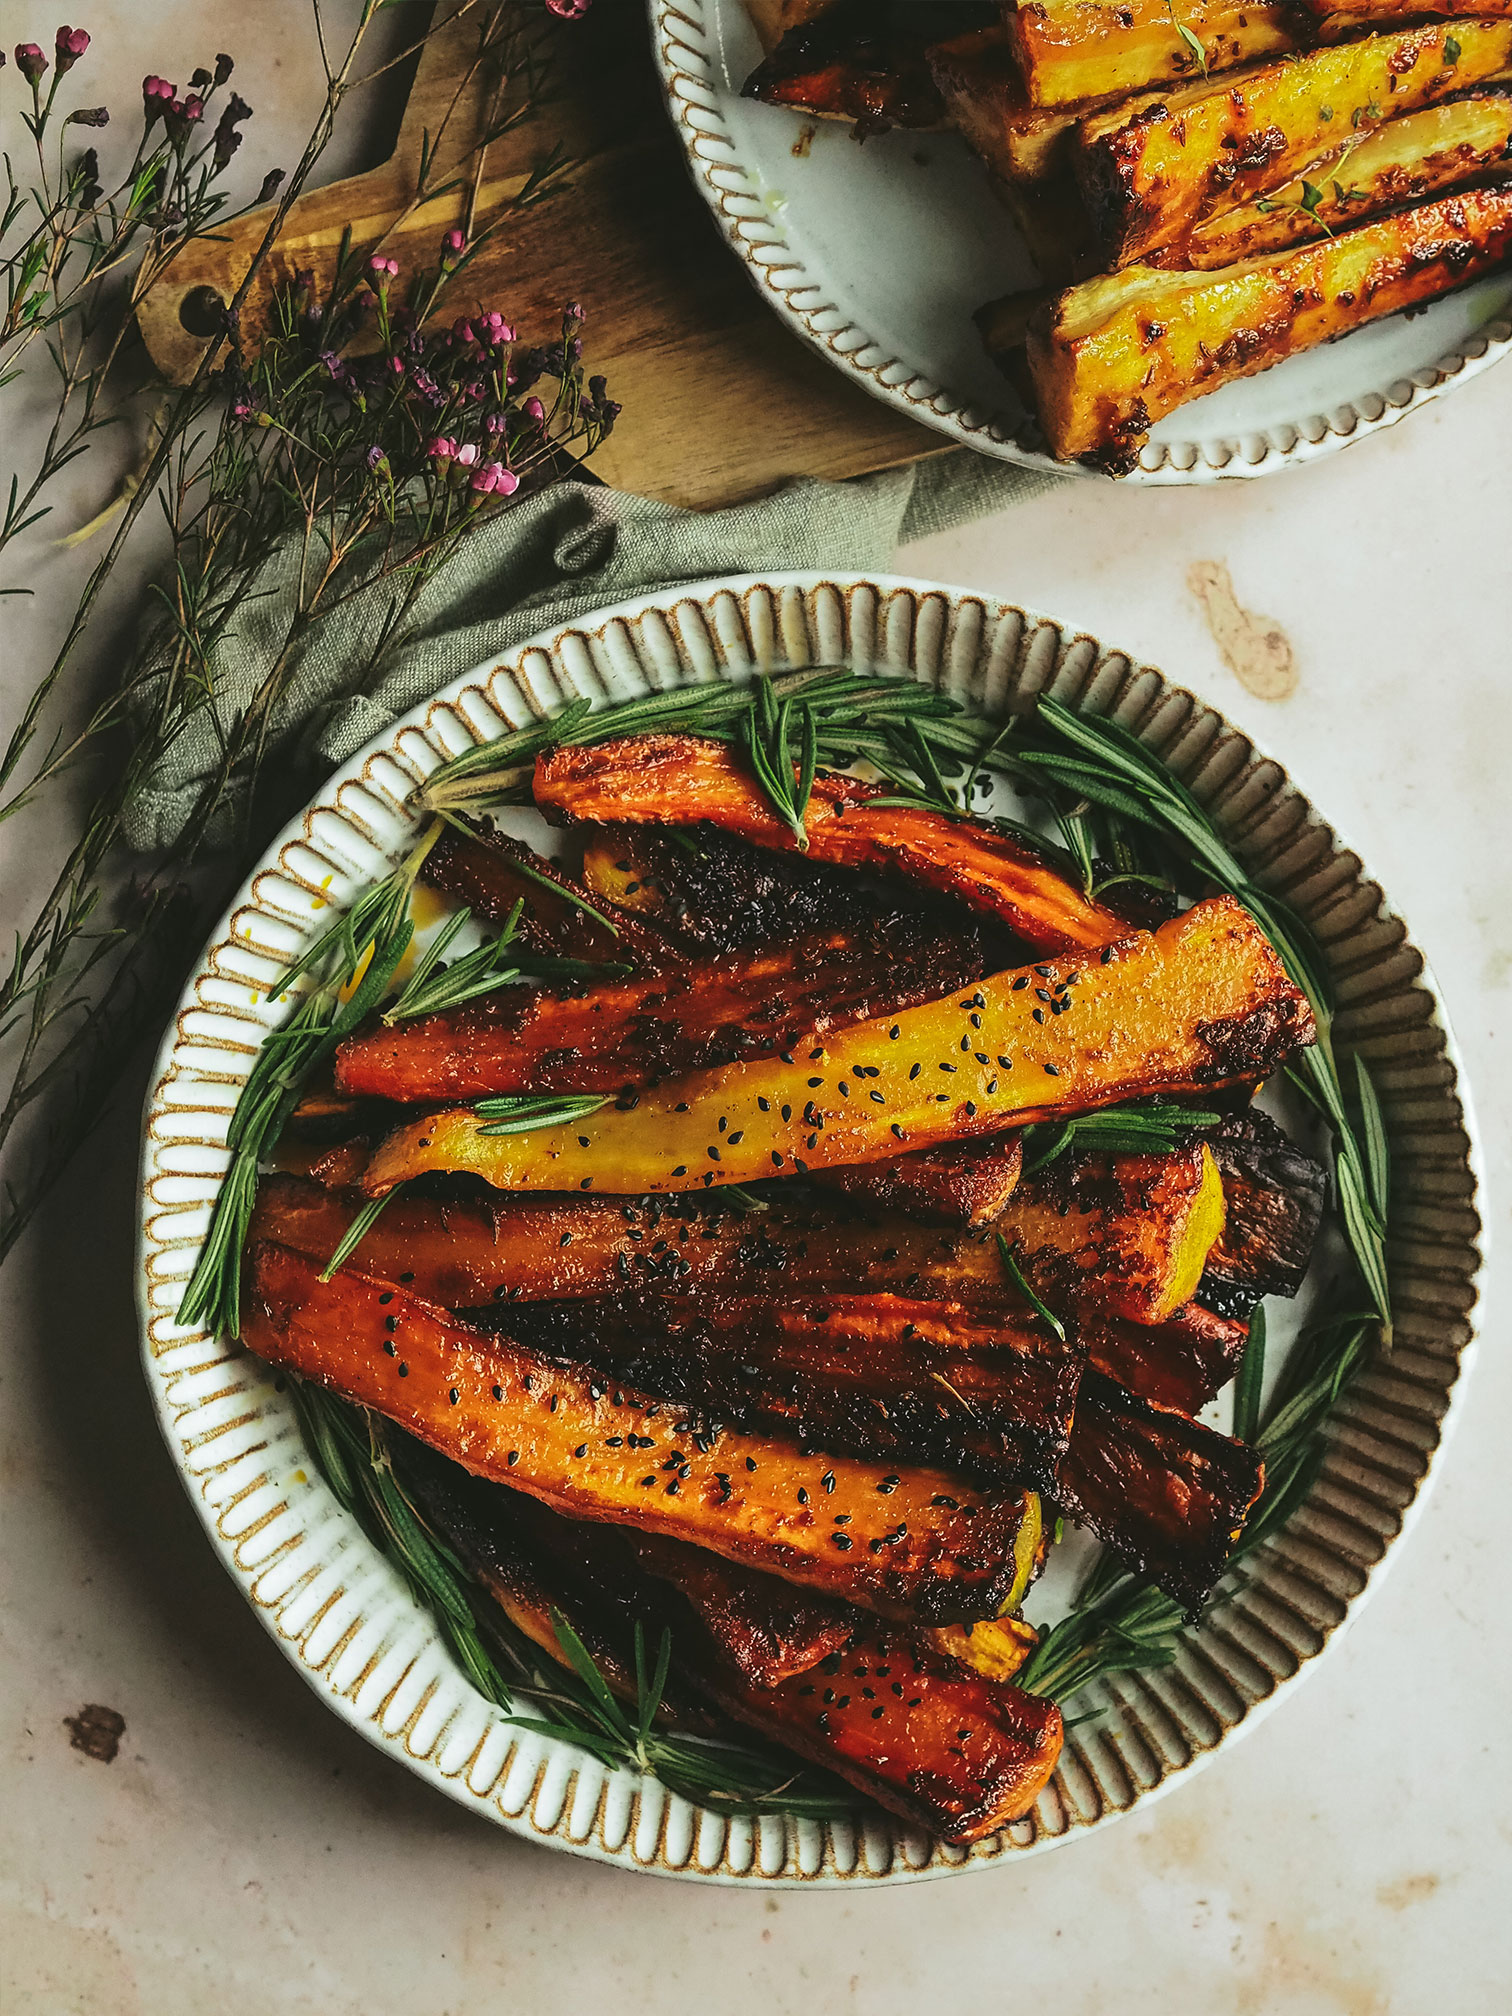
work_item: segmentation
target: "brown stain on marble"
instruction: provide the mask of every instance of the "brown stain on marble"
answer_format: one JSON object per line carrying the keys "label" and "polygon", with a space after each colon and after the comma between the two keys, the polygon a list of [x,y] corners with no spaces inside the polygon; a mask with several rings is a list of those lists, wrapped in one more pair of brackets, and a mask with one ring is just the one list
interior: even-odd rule
{"label": "brown stain on marble", "polygon": [[1298,673],[1294,652],[1286,634],[1273,619],[1255,614],[1239,603],[1228,567],[1220,561],[1197,561],[1188,569],[1188,589],[1199,603],[1224,662],[1248,692],[1265,701],[1285,701],[1297,689]]}
{"label": "brown stain on marble", "polygon": [[126,1726],[125,1718],[113,1709],[99,1704],[86,1704],[76,1715],[63,1718],[64,1726],[70,1729],[70,1745],[94,1760],[108,1764],[115,1761]]}
{"label": "brown stain on marble", "polygon": [[1425,1872],[1409,1875],[1391,1883],[1378,1886],[1375,1894],[1377,1902],[1386,1909],[1396,1912],[1404,1911],[1411,1905],[1425,1901],[1437,1891],[1443,1881],[1437,1874]]}

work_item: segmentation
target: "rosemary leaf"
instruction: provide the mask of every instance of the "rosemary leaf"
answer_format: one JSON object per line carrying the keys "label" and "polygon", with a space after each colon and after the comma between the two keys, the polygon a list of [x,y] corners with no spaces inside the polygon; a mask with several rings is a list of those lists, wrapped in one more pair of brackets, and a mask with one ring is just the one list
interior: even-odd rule
{"label": "rosemary leaf", "polygon": [[612,1095],[576,1095],[527,1094],[523,1095],[503,1095],[474,1102],[473,1110],[482,1118],[492,1123],[479,1129],[480,1134],[488,1136],[517,1134],[544,1127],[570,1123],[584,1118],[608,1104]]}
{"label": "rosemary leaf", "polygon": [[370,1230],[393,1197],[398,1195],[403,1185],[397,1184],[376,1198],[368,1199],[352,1219],[332,1253],[320,1277],[321,1281],[329,1281],[337,1270],[343,1265]]}
{"label": "rosemary leaf", "polygon": [[1035,1143],[1035,1153],[1025,1161],[1025,1173],[1035,1173],[1071,1149],[1088,1154],[1172,1153],[1190,1132],[1218,1126],[1223,1116],[1215,1112],[1188,1108],[1168,1102],[1151,1100],[1107,1107],[1060,1122],[1031,1124],[1023,1130],[1024,1146]]}
{"label": "rosemary leaf", "polygon": [[1004,1235],[1000,1232],[995,1235],[1002,1266],[1010,1282],[1029,1304],[1051,1332],[1062,1344],[1066,1341],[1065,1327],[1032,1288],[1023,1273]]}
{"label": "rosemary leaf", "polygon": [[1233,1434],[1242,1441],[1254,1443],[1259,1431],[1261,1394],[1265,1368],[1266,1326],[1264,1307],[1262,1302],[1255,1309],[1250,1321],[1248,1336],[1235,1387],[1233,1414]]}

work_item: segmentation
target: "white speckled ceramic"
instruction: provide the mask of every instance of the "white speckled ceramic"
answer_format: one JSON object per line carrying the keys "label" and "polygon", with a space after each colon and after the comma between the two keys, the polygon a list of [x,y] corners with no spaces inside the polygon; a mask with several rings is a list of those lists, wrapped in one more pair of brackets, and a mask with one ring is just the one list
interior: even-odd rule
{"label": "white speckled ceramic", "polygon": [[[991,193],[985,170],[955,134],[893,131],[857,145],[843,122],[815,121],[807,155],[794,157],[802,114],[743,100],[739,88],[762,54],[742,0],[649,0],[654,43],[673,118],[696,184],[761,292],[784,321],[868,391],[966,446],[1026,466],[1085,475],[1049,458],[1037,425],[984,352],[971,316],[985,302],[1037,282],[1033,264],[1009,217]],[[1194,483],[1267,474],[1324,456],[1393,423],[1488,367],[1512,349],[1512,279],[1492,276],[1410,314],[1391,317],[1190,404],[1158,423],[1127,483]]]}
{"label": "white speckled ceramic", "polygon": [[[540,637],[454,683],[339,770],[274,846],[213,935],[165,1039],[146,1109],[139,1286],[145,1369],[168,1446],[219,1554],[276,1642],[339,1715],[441,1790],[522,1836],[623,1866],[727,1882],[832,1884],[911,1880],[1004,1862],[1090,1831],[1176,1784],[1277,1702],[1337,1636],[1421,1502],[1468,1351],[1479,1261],[1475,1161],[1451,1042],[1423,962],[1369,877],[1272,761],[1193,696],[1098,641],[1006,603],[919,583],[792,576],[701,584],[629,602]],[[805,663],[844,661],[933,683],[990,717],[1045,691],[1116,715],[1176,767],[1259,878],[1298,906],[1324,947],[1339,994],[1338,1042],[1367,1056],[1384,1099],[1396,1183],[1390,1264],[1399,1327],[1394,1352],[1360,1378],[1339,1405],[1331,1451],[1310,1497],[1283,1531],[1231,1575],[1202,1626],[1188,1631],[1175,1667],[1102,1685],[1077,1704],[1106,1711],[1071,1731],[1058,1773],[1029,1817],[970,1850],[952,1849],[875,1814],[859,1826],[722,1819],[559,1742],[515,1730],[468,1684],[428,1618],[311,1470],[289,1402],[260,1361],[174,1319],[226,1165],[225,1126],[252,1057],[277,1013],[259,992],[328,915],[403,853],[415,825],[407,794],[446,757],[585,694],[601,700]]]}

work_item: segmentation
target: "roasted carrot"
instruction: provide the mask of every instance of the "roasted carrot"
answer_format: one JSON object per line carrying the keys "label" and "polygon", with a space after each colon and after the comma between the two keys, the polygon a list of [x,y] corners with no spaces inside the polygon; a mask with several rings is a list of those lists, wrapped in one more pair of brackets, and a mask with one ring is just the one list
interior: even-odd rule
{"label": "roasted carrot", "polygon": [[[993,828],[922,809],[875,803],[892,794],[847,776],[825,773],[816,778],[804,821],[810,859],[886,871],[964,900],[977,910],[996,918],[1036,949],[1056,952],[1100,947],[1126,934],[1128,926],[1110,908],[1086,897],[1020,840]],[[580,820],[688,825],[704,821],[772,850],[794,851],[797,837],[773,811],[754,778],[726,746],[689,737],[668,735],[631,738],[587,748],[565,747],[538,758],[534,787],[537,804],[549,814]]]}
{"label": "roasted carrot", "polygon": [[263,1243],[252,1250],[243,1338],[257,1354],[379,1412],[472,1471],[525,1492],[574,1517],[625,1524],[702,1544],[719,1554],[887,1614],[937,1623],[997,1612],[1028,1579],[1016,1550],[1038,1551],[1038,1525],[1021,1493],[986,1495],[951,1472],[802,1452],[793,1441],[698,1425],[682,1411],[474,1328],[382,1280],[343,1272],[323,1282],[315,1263],[287,1248]]}
{"label": "roasted carrot", "polygon": [[748,1182],[781,1173],[861,1163],[1155,1092],[1190,1092],[1268,1073],[1315,1033],[1311,1011],[1257,925],[1233,898],[1203,901],[1153,934],[1134,933],[1090,963],[1067,958],[996,975],[970,992],[852,1027],[784,1057],[691,1074],[572,1122],[504,1133],[467,1108],[453,1108],[398,1129],[376,1152],[363,1182],[370,1195],[429,1171],[471,1172],[499,1189],[649,1193]]}

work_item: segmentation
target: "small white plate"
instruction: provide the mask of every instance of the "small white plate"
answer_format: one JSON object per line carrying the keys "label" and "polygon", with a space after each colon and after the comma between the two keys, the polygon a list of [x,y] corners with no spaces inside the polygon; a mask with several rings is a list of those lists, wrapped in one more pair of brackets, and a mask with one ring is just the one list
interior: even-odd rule
{"label": "small white plate", "polygon": [[[743,0],[649,0],[654,42],[672,116],[697,184],[752,279],[783,320],[866,390],[964,445],[1002,459],[1062,474],[1088,474],[1049,457],[1036,424],[983,350],[972,316],[987,301],[1036,282],[1034,267],[1011,220],[990,191],[985,170],[955,134],[893,131],[857,145],[846,125],[742,99],[739,88],[762,55]],[[1195,401],[1158,423],[1127,482],[1194,483],[1267,474],[1327,455],[1387,425],[1482,371],[1512,349],[1512,282],[1504,273],[1369,327]],[[816,128],[805,156],[792,152],[804,125]]]}
{"label": "small white plate", "polygon": [[[913,581],[781,576],[686,585],[580,618],[451,683],[336,772],[270,849],[214,932],[163,1042],[146,1107],[138,1286],[145,1372],[168,1448],[221,1559],[280,1648],[348,1725],[469,1808],[529,1839],[622,1866],[723,1882],[832,1884],[911,1880],[991,1865],[1089,1832],[1175,1785],[1256,1721],[1308,1672],[1367,1594],[1422,1497],[1470,1342],[1477,1270],[1476,1166],[1450,1039],[1422,961],[1375,887],[1274,762],[1192,696],[1094,639],[1010,604]],[[258,1046],[287,1012],[263,992],[292,955],[413,845],[416,819],[408,794],[445,759],[585,696],[601,701],[805,664],[840,662],[920,679],[991,717],[1041,691],[1112,714],[1162,753],[1211,812],[1251,872],[1302,911],[1339,983],[1338,1041],[1365,1053],[1381,1092],[1394,1168],[1391,1274],[1399,1312],[1394,1352],[1353,1383],[1336,1408],[1336,1439],[1308,1501],[1235,1572],[1170,1669],[1099,1684],[1077,1700],[1076,1713],[1104,1712],[1071,1730],[1056,1775],[1028,1817],[969,1850],[946,1847],[873,1810],[859,1824],[722,1818],[557,1740],[514,1729],[470,1684],[427,1614],[318,1478],[280,1378],[256,1357],[175,1319],[227,1167],[226,1124]]]}

